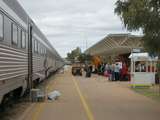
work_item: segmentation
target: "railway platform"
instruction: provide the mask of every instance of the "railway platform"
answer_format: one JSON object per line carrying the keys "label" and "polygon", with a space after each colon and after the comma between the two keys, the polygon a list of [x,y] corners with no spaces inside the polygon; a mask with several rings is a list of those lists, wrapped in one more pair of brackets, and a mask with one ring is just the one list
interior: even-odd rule
{"label": "railway platform", "polygon": [[32,104],[20,118],[20,120],[160,120],[160,103],[157,102],[151,99],[136,93],[130,89],[126,83],[115,82],[111,82],[107,81],[105,77],[94,75],[90,78],[85,78],[84,76],[80,77],[75,77],[71,75],[71,71],[68,67],[64,73],[58,74],[51,80],[47,86],[47,91],[49,92],[54,90],[58,90],[62,94],[58,100],[54,101],[46,101],[42,103],[36,103]]}

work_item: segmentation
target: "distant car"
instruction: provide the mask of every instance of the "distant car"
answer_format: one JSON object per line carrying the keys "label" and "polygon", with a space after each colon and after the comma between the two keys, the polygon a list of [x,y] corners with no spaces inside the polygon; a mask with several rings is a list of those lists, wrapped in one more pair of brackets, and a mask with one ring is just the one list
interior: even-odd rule
{"label": "distant car", "polygon": [[72,75],[76,76],[77,75],[83,76],[82,75],[82,64],[80,62],[76,62],[72,64]]}

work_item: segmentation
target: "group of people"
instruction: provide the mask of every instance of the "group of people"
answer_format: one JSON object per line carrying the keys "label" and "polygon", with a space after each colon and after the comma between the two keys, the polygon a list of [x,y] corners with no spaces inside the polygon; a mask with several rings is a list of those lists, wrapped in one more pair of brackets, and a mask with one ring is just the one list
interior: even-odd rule
{"label": "group of people", "polygon": [[129,80],[128,73],[128,68],[126,64],[124,63],[121,64],[117,62],[118,63],[112,64],[107,64],[103,63],[101,64],[96,68],[92,65],[85,65],[86,78],[87,77],[91,77],[92,72],[93,73],[106,76],[110,81],[117,81],[122,80],[120,81],[125,81]]}
{"label": "group of people", "polygon": [[126,81],[129,79],[128,76],[128,68],[126,64],[124,62],[122,65],[118,63],[112,64],[106,64],[102,63],[104,64],[99,65],[97,71],[99,75],[103,75],[109,78],[109,80],[113,81],[117,81],[121,80]]}

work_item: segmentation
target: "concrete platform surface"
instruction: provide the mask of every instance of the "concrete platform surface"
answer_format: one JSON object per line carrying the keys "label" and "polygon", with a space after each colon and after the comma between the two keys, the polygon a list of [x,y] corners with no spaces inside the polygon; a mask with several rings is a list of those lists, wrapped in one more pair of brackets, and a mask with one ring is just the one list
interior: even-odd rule
{"label": "concrete platform surface", "polygon": [[123,84],[119,82],[111,82],[107,81],[105,77],[94,75],[90,78],[80,77],[72,77],[70,70],[64,72],[64,74],[60,74],[56,75],[55,79],[51,81],[48,87],[48,91],[59,90],[63,95],[56,101],[47,101],[43,103],[36,103],[32,109],[26,114],[23,120],[160,120],[160,103],[156,102],[151,99],[141,95],[137,94],[127,87],[127,83]]}

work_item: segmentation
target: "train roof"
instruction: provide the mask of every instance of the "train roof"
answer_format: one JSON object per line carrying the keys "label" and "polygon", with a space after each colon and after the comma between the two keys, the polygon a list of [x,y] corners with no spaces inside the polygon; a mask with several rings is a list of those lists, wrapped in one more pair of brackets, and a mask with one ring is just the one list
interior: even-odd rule
{"label": "train roof", "polygon": [[17,0],[3,0],[5,4],[6,3],[19,17],[27,24],[29,16],[28,15],[23,8],[19,3]]}
{"label": "train roof", "polygon": [[[3,2],[15,12],[22,21],[26,24],[28,24],[28,20],[32,21],[34,20],[32,20],[24,9],[17,0],[3,0]],[[35,23],[33,22],[33,28],[35,33],[46,43],[50,50],[56,57],[61,58],[57,51],[56,51],[46,37],[41,31]]]}

